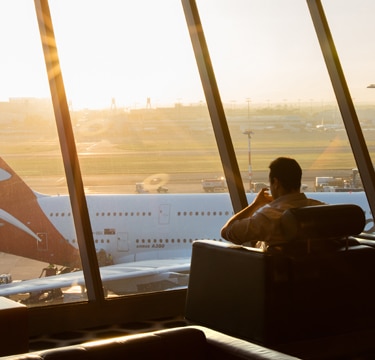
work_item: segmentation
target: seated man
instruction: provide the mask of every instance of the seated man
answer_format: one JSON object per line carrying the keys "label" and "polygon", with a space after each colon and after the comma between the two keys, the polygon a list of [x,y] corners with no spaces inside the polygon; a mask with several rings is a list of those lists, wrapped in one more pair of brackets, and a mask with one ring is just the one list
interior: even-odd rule
{"label": "seated man", "polygon": [[272,161],[269,166],[270,170],[269,176],[271,196],[266,188],[261,189],[251,204],[230,218],[221,230],[221,236],[225,239],[236,244],[240,244],[259,247],[264,249],[269,245],[276,244],[283,240],[280,223],[280,219],[283,213],[288,209],[298,207],[318,205],[322,205],[322,202],[312,199],[307,198],[305,194],[300,191],[301,185],[302,170],[296,160],[284,157],[280,157]]}

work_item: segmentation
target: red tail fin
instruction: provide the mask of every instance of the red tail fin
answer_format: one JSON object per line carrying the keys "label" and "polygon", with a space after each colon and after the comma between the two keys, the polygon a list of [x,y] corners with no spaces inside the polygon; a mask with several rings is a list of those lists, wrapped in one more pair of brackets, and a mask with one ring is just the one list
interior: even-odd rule
{"label": "red tail fin", "polygon": [[0,251],[37,260],[60,265],[77,267],[80,266],[79,253],[77,249],[68,243],[60,233],[49,220],[41,209],[35,194],[27,185],[6,163],[1,157],[0,160],[0,195],[1,199],[0,206]]}

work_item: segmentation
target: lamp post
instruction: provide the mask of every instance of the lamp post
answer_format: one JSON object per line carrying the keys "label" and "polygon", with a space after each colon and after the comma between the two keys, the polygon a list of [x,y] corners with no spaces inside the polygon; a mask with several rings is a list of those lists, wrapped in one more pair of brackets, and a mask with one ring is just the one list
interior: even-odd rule
{"label": "lamp post", "polygon": [[250,121],[250,100],[251,102],[250,98],[246,98],[247,106],[247,113],[248,121]]}
{"label": "lamp post", "polygon": [[254,133],[250,130],[246,130],[242,133],[248,136],[248,169],[249,187],[249,192],[252,192],[252,174],[251,155],[251,135]]}

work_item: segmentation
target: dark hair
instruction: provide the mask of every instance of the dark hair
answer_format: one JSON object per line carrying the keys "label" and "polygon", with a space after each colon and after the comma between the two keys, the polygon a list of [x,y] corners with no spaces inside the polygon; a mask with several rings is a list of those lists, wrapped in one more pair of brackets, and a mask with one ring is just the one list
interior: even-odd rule
{"label": "dark hair", "polygon": [[300,166],[297,161],[291,158],[283,157],[279,157],[270,163],[269,167],[270,171],[269,178],[270,176],[270,182],[272,182],[275,177],[287,191],[296,190],[300,189],[301,185],[302,170]]}

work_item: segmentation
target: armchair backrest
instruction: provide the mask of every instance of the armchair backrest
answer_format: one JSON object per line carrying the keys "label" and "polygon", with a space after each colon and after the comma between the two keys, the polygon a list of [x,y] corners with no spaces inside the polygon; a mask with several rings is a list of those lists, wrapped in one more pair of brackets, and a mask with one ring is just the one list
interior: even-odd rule
{"label": "armchair backrest", "polygon": [[326,205],[310,206],[298,208],[293,208],[285,211],[281,219],[281,225],[284,236],[288,241],[299,241],[319,239],[318,240],[343,238],[356,235],[362,232],[365,225],[365,217],[364,212],[359,206],[352,204],[336,204],[334,205]]}

